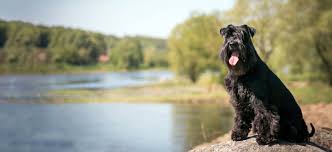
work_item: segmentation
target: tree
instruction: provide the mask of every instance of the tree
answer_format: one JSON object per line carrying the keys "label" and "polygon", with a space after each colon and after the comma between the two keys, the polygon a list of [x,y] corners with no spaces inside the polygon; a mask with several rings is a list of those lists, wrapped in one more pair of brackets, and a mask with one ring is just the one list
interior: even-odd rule
{"label": "tree", "polygon": [[5,24],[1,23],[0,24],[0,48],[3,48],[4,47],[7,40],[7,29]]}
{"label": "tree", "polygon": [[288,14],[286,15],[280,15],[281,19],[281,26],[282,30],[280,30],[281,36],[279,43],[280,48],[285,51],[281,51],[282,59],[284,66],[290,67],[290,75],[298,75],[305,76],[305,79],[310,80],[320,80],[327,81],[332,87],[332,73],[331,69],[332,61],[332,50],[327,48],[331,47],[331,36],[332,38],[331,29],[332,25],[331,24],[332,16],[331,14],[332,2],[328,0],[313,1],[307,0],[299,1],[291,0],[286,2],[280,12],[280,14]]}
{"label": "tree", "polygon": [[320,59],[322,63],[323,70],[326,76],[326,78],[330,86],[332,86],[332,37],[332,30],[331,32],[332,24],[332,10],[328,10],[322,14],[317,23],[317,30],[314,34],[314,45],[316,49],[317,54]]}
{"label": "tree", "polygon": [[330,48],[332,44],[331,39],[332,36],[331,31],[332,27],[331,23],[332,17],[331,13],[332,1],[328,0],[321,0],[317,1],[305,0],[301,1],[291,0],[284,1],[276,0],[237,0],[233,8],[221,14],[222,16],[223,22],[228,22],[234,24],[248,24],[256,28],[257,32],[253,40],[257,50],[264,61],[271,65],[272,69],[278,72],[286,73],[288,78],[292,78],[308,80],[319,80],[328,81],[331,86],[332,84],[332,52]]}
{"label": "tree", "polygon": [[[70,28],[60,27],[62,26],[50,27],[39,25],[34,25],[29,23],[18,21],[4,21],[0,19],[0,63],[6,67],[6,64],[17,66],[25,70],[38,69],[38,66],[59,65],[67,64],[77,66],[93,65],[98,63],[101,55],[110,55],[112,62],[109,62],[119,69],[134,69],[141,68],[144,63],[143,57],[147,59],[147,67],[166,66],[168,65],[166,58],[166,41],[163,39],[140,36],[120,38],[110,35],[106,35],[99,33]],[[146,51],[150,49],[154,50],[152,52]],[[55,66],[61,68],[62,66]]]}
{"label": "tree", "polygon": [[219,34],[219,30],[221,26],[221,22],[216,15],[195,14],[182,23],[176,26],[172,31],[168,39],[168,46],[170,50],[170,54],[169,61],[173,69],[179,74],[187,76],[194,83],[198,78],[200,74],[206,70],[210,70],[219,71],[221,63],[218,59],[218,54],[222,39]]}
{"label": "tree", "polygon": [[255,38],[253,40],[257,50],[260,55],[265,62],[268,62],[272,53],[274,52],[276,47],[280,29],[279,20],[279,11],[283,3],[279,0],[237,0],[234,7],[230,10],[226,12],[224,16],[227,16],[226,20],[231,23],[244,24],[248,24],[253,27],[257,29],[257,34],[255,34]]}
{"label": "tree", "polygon": [[50,35],[49,33],[46,29],[42,29],[39,33],[37,39],[36,46],[40,48],[47,48],[49,44],[50,40]]}
{"label": "tree", "polygon": [[145,67],[149,68],[160,67],[166,67],[168,66],[167,53],[169,53],[164,50],[157,50],[156,48],[152,47],[148,48],[145,48],[144,53],[144,63]]}
{"label": "tree", "polygon": [[137,69],[142,65],[144,61],[142,47],[138,40],[136,39],[128,38],[124,38],[118,42],[116,46],[111,50],[110,54],[111,58],[111,62],[116,68],[123,69]]}

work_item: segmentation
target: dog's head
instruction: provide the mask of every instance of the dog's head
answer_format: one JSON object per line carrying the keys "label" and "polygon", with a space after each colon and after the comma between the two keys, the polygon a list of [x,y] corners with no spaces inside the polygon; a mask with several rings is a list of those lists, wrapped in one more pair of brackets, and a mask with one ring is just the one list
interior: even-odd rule
{"label": "dog's head", "polygon": [[227,66],[232,74],[237,75],[243,75],[256,63],[258,56],[256,52],[252,42],[251,39],[255,34],[255,29],[246,25],[237,26],[231,25],[226,26],[228,27],[222,28],[220,29],[220,33],[224,38],[224,43],[222,46],[220,53],[220,57],[224,62]]}

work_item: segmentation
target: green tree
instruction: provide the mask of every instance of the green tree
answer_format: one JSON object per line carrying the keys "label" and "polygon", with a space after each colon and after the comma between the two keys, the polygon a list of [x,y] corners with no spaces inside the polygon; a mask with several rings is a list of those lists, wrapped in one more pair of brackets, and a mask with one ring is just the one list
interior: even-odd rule
{"label": "green tree", "polygon": [[4,47],[7,40],[7,30],[6,25],[0,22],[0,48],[3,48]]}
{"label": "green tree", "polygon": [[49,66],[46,64],[52,64],[61,65],[68,64],[76,66],[92,65],[98,63],[101,54],[109,54],[112,60],[113,65],[125,69],[135,69],[140,68],[144,61],[143,60],[145,54],[150,54],[144,51],[150,49],[154,49],[154,51],[150,57],[149,63],[150,67],[167,65],[167,61],[165,59],[166,41],[162,39],[140,36],[120,38],[110,35],[104,35],[100,33],[86,31],[78,29],[67,28],[59,26],[53,27],[49,27],[41,25],[35,25],[28,23],[17,21],[6,21],[0,20],[0,63],[5,66],[7,64],[25,68],[34,68],[40,66]]}
{"label": "green tree", "polygon": [[223,22],[235,24],[248,24],[256,28],[257,32],[253,40],[256,48],[263,60],[270,64],[273,70],[279,73],[284,73],[290,78],[309,80],[322,80],[327,82],[332,86],[332,60],[331,41],[331,23],[332,17],[331,13],[332,7],[332,1],[328,0],[321,0],[317,1],[305,0],[301,1],[293,0],[284,1],[274,0],[237,0],[233,8],[221,14]]}
{"label": "green tree", "polygon": [[155,50],[157,49],[152,47],[150,48],[146,48],[144,51],[144,65],[149,68],[160,67],[167,67],[168,65],[167,57],[167,52],[165,51]]}
{"label": "green tree", "polygon": [[142,65],[144,61],[142,47],[140,43],[137,39],[123,38],[117,44],[111,51],[111,62],[116,68],[123,69],[137,69]]}
{"label": "green tree", "polygon": [[200,74],[207,70],[212,70],[216,71],[220,69],[221,62],[218,60],[218,56],[219,48],[222,42],[222,39],[219,34],[219,30],[222,24],[216,15],[198,14],[194,15],[182,23],[176,26],[172,31],[168,39],[168,46],[170,51],[169,60],[172,67],[178,74],[187,76],[194,83],[198,78]]}
{"label": "green tree", "polygon": [[47,29],[41,29],[41,30],[38,34],[36,45],[37,47],[42,48],[47,48],[49,44],[50,40],[50,34]]}
{"label": "green tree", "polygon": [[[290,0],[285,5],[282,11],[288,15],[282,16],[283,32],[282,47],[288,52],[283,52],[285,57],[290,52],[297,52],[292,54],[292,58],[284,58],[289,64],[294,74],[309,74],[309,79],[319,79],[326,80],[332,87],[332,50],[329,49],[332,45],[331,39],[332,35],[331,29],[332,25],[331,23],[332,19],[331,11],[332,7],[332,2],[328,0],[313,1],[307,0],[300,1]],[[289,33],[291,33],[293,37],[289,38]]]}
{"label": "green tree", "polygon": [[229,23],[244,24],[248,24],[253,27],[257,29],[257,34],[255,34],[255,38],[253,40],[257,50],[260,55],[265,62],[268,62],[272,53],[275,51],[279,34],[280,28],[279,21],[279,11],[281,8],[283,3],[279,0],[237,0],[234,7],[225,13],[225,16],[227,16],[227,20]]}
{"label": "green tree", "polygon": [[[321,61],[322,66],[322,70],[330,86],[332,86],[332,37],[332,30],[331,32],[332,24],[332,10],[328,10],[321,15],[318,22],[317,23],[317,30],[313,37],[314,37],[314,45],[316,49],[317,54]],[[331,2],[329,5],[332,6]]]}

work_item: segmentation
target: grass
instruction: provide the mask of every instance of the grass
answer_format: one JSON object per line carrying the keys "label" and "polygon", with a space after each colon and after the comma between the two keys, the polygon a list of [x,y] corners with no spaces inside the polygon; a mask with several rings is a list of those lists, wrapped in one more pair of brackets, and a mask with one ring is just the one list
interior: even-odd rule
{"label": "grass", "polygon": [[[49,99],[52,102],[58,103],[89,102],[132,102],[139,103],[143,102],[176,103],[221,103],[227,105],[229,96],[221,85],[204,85],[194,84],[187,82],[180,82],[169,81],[151,85],[131,87],[118,89],[94,90],[58,90],[50,92],[50,96],[57,97]],[[298,103],[303,104],[326,103],[332,102],[332,88],[322,83],[290,82],[286,84],[296,99]]]}
{"label": "grass", "polygon": [[325,103],[331,103],[332,101],[332,87],[329,86],[323,83],[319,82],[307,83],[309,82],[291,82],[293,83],[288,83],[288,87],[292,93],[295,97],[298,103],[302,104],[306,104]]}
{"label": "grass", "polygon": [[56,96],[56,99],[51,99],[55,102],[119,102],[134,102],[138,103],[142,102],[177,103],[216,103],[224,101],[227,99],[227,94],[223,88],[219,85],[204,86],[188,83],[182,83],[165,82],[157,84],[142,86],[124,88],[118,89],[96,90],[57,90],[49,93],[52,96]]}

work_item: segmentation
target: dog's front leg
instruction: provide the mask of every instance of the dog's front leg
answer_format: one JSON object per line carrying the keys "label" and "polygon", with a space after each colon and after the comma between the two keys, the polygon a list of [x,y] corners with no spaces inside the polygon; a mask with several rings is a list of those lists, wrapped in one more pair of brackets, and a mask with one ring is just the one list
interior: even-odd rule
{"label": "dog's front leg", "polygon": [[275,107],[271,106],[264,105],[264,103],[260,100],[256,98],[252,102],[256,104],[254,105],[255,117],[253,123],[253,131],[257,133],[257,137],[256,140],[258,144],[262,145],[271,144],[276,141],[279,129],[279,122],[280,118]]}
{"label": "dog's front leg", "polygon": [[251,123],[252,122],[254,117],[254,113],[252,109],[249,106],[239,102],[237,102],[233,100],[232,102],[235,110],[235,119],[234,124],[231,135],[231,139],[234,141],[237,141],[246,139],[250,130],[251,126],[252,126]]}

